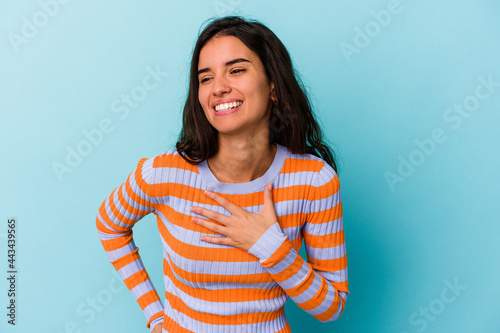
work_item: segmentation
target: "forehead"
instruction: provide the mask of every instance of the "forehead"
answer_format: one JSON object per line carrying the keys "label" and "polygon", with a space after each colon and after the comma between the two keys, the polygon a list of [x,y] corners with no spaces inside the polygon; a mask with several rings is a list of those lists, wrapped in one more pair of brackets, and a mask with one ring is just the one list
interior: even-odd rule
{"label": "forehead", "polygon": [[235,58],[245,58],[254,63],[258,58],[257,54],[248,48],[241,40],[234,36],[222,36],[218,37],[214,37],[207,42],[200,51],[199,62],[198,67],[201,68],[211,64],[215,65],[224,63]]}

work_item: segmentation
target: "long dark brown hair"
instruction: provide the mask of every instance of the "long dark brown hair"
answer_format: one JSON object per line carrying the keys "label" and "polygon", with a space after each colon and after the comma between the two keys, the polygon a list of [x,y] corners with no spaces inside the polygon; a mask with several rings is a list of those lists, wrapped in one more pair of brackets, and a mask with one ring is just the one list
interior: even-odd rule
{"label": "long dark brown hair", "polygon": [[295,73],[290,56],[286,48],[274,33],[260,22],[253,20],[246,20],[239,16],[229,16],[212,20],[200,34],[194,48],[191,62],[189,91],[183,111],[183,125],[176,147],[186,161],[192,164],[198,164],[208,159],[216,154],[218,150],[218,131],[208,122],[198,98],[199,81],[197,76],[200,51],[208,41],[214,37],[235,36],[244,43],[247,47],[258,55],[264,67],[268,80],[274,84],[277,101],[271,110],[269,138],[270,142],[280,144],[288,148],[291,152],[300,154],[309,153],[321,158],[337,171],[333,153],[329,146],[323,141],[321,129],[314,116],[309,99],[304,91],[300,77]]}

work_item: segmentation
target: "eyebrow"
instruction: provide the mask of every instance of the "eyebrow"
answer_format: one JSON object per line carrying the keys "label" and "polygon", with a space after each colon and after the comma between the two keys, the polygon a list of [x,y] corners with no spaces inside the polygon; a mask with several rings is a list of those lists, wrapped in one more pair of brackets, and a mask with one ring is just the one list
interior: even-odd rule
{"label": "eyebrow", "polygon": [[[242,58],[237,58],[226,62],[225,64],[226,68],[228,66],[230,66],[236,63],[243,62],[249,62],[250,64],[250,61],[246,59]],[[207,72],[211,69],[209,68],[205,68],[198,70],[198,75],[202,74],[203,73]]]}

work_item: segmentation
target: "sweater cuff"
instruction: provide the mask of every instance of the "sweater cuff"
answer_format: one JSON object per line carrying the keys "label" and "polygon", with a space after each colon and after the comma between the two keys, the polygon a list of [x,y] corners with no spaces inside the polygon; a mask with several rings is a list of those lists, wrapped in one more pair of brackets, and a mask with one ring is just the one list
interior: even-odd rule
{"label": "sweater cuff", "polygon": [[278,222],[276,222],[266,230],[262,236],[256,241],[247,252],[259,258],[261,264],[273,256],[273,255],[282,245],[286,241],[287,237],[282,231],[280,227]]}
{"label": "sweater cuff", "polygon": [[[164,322],[163,321],[163,312],[159,312],[160,316],[159,316],[155,319],[151,320],[147,325],[150,329],[151,332],[157,324]],[[156,315],[152,317],[153,319]]]}

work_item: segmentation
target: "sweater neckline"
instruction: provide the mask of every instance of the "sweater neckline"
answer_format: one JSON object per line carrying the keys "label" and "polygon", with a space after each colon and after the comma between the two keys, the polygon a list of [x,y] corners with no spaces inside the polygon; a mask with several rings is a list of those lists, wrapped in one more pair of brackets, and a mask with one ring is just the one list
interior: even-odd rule
{"label": "sweater neckline", "polygon": [[249,182],[239,183],[228,183],[220,182],[213,174],[208,165],[207,159],[197,166],[200,175],[206,182],[208,186],[208,190],[221,193],[232,194],[240,194],[256,192],[261,190],[269,183],[273,181],[280,172],[286,159],[286,148],[280,144],[276,144],[277,150],[271,165],[265,173],[260,177]]}

